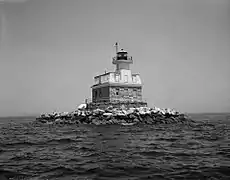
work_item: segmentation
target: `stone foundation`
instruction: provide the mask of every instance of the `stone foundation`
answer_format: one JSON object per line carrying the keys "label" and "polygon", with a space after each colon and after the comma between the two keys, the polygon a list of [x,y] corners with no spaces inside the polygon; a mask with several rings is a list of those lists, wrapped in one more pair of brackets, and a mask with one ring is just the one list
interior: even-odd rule
{"label": "stone foundation", "polygon": [[109,108],[105,110],[98,109],[90,111],[88,110],[78,110],[71,113],[60,113],[44,114],[36,119],[35,123],[50,124],[85,124],[104,125],[111,124],[132,125],[141,123],[144,124],[167,124],[178,123],[189,124],[195,122],[186,116],[186,115],[175,112],[159,111],[145,107],[141,108],[131,108],[127,110],[118,109],[114,108]]}
{"label": "stone foundation", "polygon": [[121,102],[123,101],[119,101],[117,102],[109,102],[93,103],[88,103],[87,106],[87,110],[101,109],[104,110],[109,107],[116,108],[123,108],[127,109],[132,108],[147,107],[147,103],[142,101],[136,102],[131,102],[127,101]]}

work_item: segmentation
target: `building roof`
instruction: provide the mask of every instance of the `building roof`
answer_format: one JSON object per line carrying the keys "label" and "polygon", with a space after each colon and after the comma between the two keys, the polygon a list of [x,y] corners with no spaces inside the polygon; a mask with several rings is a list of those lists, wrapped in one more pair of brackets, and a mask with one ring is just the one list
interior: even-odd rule
{"label": "building roof", "polygon": [[113,72],[106,72],[106,73],[95,76],[94,78],[98,78],[98,77],[112,73],[115,73]]}
{"label": "building roof", "polygon": [[132,87],[142,87],[142,84],[136,84],[122,83],[114,83],[104,82],[106,83],[96,84],[91,86],[92,89],[102,87],[108,87],[106,86],[115,87],[129,87],[127,88]]}
{"label": "building roof", "polygon": [[126,53],[128,52],[123,49],[122,48],[119,52],[118,50],[118,53],[122,52],[126,52]]}

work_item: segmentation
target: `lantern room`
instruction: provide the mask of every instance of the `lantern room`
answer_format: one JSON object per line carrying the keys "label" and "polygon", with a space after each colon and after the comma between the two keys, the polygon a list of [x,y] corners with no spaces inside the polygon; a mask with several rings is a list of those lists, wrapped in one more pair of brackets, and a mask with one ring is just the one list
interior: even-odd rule
{"label": "lantern room", "polygon": [[117,60],[127,60],[128,54],[125,50],[124,52],[124,49],[121,49],[121,51],[117,52]]}

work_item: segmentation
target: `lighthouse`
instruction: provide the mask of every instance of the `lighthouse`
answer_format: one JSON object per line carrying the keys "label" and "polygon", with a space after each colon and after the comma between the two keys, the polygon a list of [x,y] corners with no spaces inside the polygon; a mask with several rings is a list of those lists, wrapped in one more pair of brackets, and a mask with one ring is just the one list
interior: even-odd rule
{"label": "lighthouse", "polygon": [[132,56],[129,56],[127,51],[123,50],[125,49],[118,50],[118,43],[115,44],[116,52],[115,57],[112,58],[112,62],[115,66],[115,70],[112,72],[106,72],[103,74],[94,77],[94,84],[91,86],[92,90],[92,102],[88,105],[92,108],[95,107],[104,108],[110,105],[117,107],[122,105],[132,107],[147,106],[147,103],[142,100],[142,84],[140,74],[137,73],[133,74],[130,68],[130,65],[133,64],[133,60]]}

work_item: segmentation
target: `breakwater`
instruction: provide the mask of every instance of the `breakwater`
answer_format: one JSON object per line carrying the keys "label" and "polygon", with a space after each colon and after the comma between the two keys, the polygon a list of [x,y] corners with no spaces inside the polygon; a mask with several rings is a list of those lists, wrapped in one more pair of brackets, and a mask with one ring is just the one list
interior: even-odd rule
{"label": "breakwater", "polygon": [[168,109],[164,109],[144,107],[124,109],[120,108],[109,108],[105,109],[106,110],[98,109],[93,110],[79,109],[70,113],[66,112],[61,113],[55,112],[47,114],[43,114],[37,118],[36,117],[36,122],[47,124],[91,124],[100,125],[115,124],[128,125],[132,125],[140,123],[145,124],[161,124],[184,123],[186,124],[194,122],[194,121],[184,114],[173,110]]}

